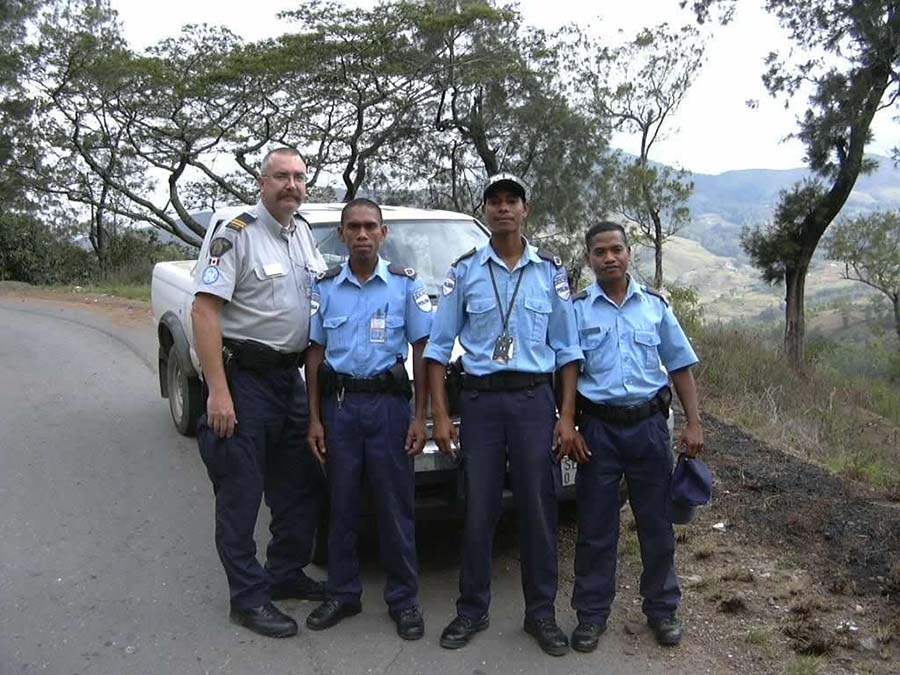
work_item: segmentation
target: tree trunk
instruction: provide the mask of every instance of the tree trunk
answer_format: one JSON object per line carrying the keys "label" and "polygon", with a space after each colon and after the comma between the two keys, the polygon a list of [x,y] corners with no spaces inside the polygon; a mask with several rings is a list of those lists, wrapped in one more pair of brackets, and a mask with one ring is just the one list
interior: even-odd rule
{"label": "tree trunk", "polygon": [[655,259],[655,270],[653,286],[657,289],[661,289],[663,284],[663,242],[661,221],[658,210],[651,210],[651,216],[654,227],[654,235],[653,239]]}
{"label": "tree trunk", "polygon": [[895,326],[895,330],[897,334],[898,340],[900,342],[900,293],[894,293],[891,298],[893,309]]}
{"label": "tree trunk", "polygon": [[805,311],[804,307],[805,293],[805,284],[808,271],[809,260],[804,260],[801,264],[787,272],[785,280],[786,286],[786,297],[784,346],[785,354],[792,369],[798,372],[802,372],[805,365]]}

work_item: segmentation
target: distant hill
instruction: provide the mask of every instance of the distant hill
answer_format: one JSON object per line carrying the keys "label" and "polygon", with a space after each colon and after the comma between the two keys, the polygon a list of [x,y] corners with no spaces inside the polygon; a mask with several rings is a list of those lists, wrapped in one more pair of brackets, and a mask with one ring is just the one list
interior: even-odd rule
{"label": "distant hill", "polygon": [[[742,257],[739,238],[743,227],[767,222],[771,219],[781,191],[810,175],[809,169],[798,168],[785,170],[755,169],[729,171],[715,175],[693,173],[694,192],[689,202],[693,221],[678,234],[683,237],[697,241],[713,253],[730,257]],[[859,179],[841,215],[849,215],[881,209],[900,208],[900,169],[895,168],[891,159],[883,156],[871,155],[879,164],[874,172]]]}

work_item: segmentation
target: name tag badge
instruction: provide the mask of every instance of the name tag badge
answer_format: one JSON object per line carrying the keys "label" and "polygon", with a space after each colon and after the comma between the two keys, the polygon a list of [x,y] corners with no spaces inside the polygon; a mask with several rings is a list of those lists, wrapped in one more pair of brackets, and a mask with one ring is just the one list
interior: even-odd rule
{"label": "name tag badge", "polygon": [[492,360],[505,365],[511,361],[514,355],[514,338],[510,335],[504,335],[497,338],[492,356]]}
{"label": "name tag badge", "polygon": [[285,274],[284,268],[280,262],[274,262],[274,263],[263,264],[263,271],[267,277],[271,277],[284,276]]}
{"label": "name tag badge", "polygon": [[384,344],[386,337],[386,317],[382,314],[376,314],[370,321],[370,331],[369,342],[375,344]]}

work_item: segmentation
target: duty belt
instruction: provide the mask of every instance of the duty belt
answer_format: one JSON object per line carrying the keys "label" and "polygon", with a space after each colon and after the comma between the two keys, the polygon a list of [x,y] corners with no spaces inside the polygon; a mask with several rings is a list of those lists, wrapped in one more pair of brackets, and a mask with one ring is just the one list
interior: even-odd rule
{"label": "duty belt", "polygon": [[403,362],[399,362],[390,369],[372,377],[356,377],[335,371],[329,363],[325,362],[320,365],[318,376],[318,382],[323,396],[337,395],[340,401],[346,393],[380,393],[397,394],[403,396],[409,401],[412,396],[412,388]]}
{"label": "duty belt", "polygon": [[245,369],[255,371],[264,371],[278,369],[297,368],[302,364],[303,353],[289,353],[281,352],[262,343],[251,340],[242,341],[223,338],[223,354],[226,366],[232,362]]}
{"label": "duty belt", "polygon": [[492,374],[481,376],[472,375],[467,373],[461,373],[461,388],[465,390],[486,391],[512,391],[532,388],[552,380],[552,375],[548,373],[531,373],[516,371],[502,371]]}
{"label": "duty belt", "polygon": [[596,418],[608,423],[624,425],[633,425],[659,412],[663,413],[664,417],[668,418],[670,405],[672,396],[670,388],[666,386],[660,390],[652,399],[643,404],[632,406],[616,406],[600,403],[594,403],[580,394],[578,396],[578,409],[581,414]]}

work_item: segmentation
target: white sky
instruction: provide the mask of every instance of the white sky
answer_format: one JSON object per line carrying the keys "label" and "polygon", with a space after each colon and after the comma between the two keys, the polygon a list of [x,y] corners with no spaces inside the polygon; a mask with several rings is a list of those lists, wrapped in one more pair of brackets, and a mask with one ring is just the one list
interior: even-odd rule
{"label": "white sky", "polygon": [[[653,159],[703,173],[717,173],[732,169],[757,168],[790,168],[803,165],[801,145],[796,141],[781,141],[796,128],[794,120],[805,108],[805,99],[799,98],[785,111],[783,102],[769,98],[760,79],[763,68],[762,60],[769,51],[788,44],[777,22],[752,0],[741,0],[734,22],[726,27],[716,27],[706,53],[707,61],[688,94],[665,139],[654,147]],[[248,41],[283,33],[289,25],[275,19],[276,12],[303,6],[295,0],[253,0],[243,3],[214,0],[110,0],[122,20],[126,36],[134,48],[141,49],[177,32],[186,23],[223,24]],[[520,0],[520,7],[527,22],[550,30],[568,22],[594,26],[599,33],[618,41],[617,31],[622,30],[627,37],[639,29],[665,21],[678,26],[693,20],[688,10],[680,10],[678,0],[575,1],[569,0]],[[875,139],[867,151],[885,154],[900,141],[900,129],[886,110],[874,122]],[[638,152],[637,138],[616,136],[612,144],[627,151]],[[346,4],[361,6],[376,4],[370,0],[345,0]],[[759,107],[750,110],[744,103],[750,98],[759,101]]]}

